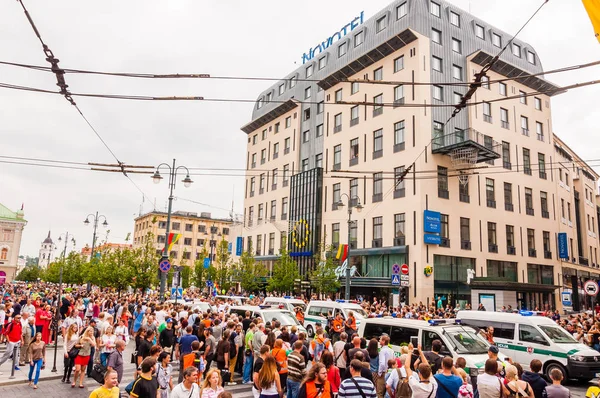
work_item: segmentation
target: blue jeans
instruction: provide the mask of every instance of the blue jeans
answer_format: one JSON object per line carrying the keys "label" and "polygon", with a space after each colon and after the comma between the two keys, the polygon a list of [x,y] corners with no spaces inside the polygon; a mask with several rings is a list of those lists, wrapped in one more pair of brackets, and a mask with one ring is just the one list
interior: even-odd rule
{"label": "blue jeans", "polygon": [[108,358],[110,355],[110,353],[102,353],[100,355],[100,359],[101,363],[105,368],[107,363]]}
{"label": "blue jeans", "polygon": [[249,355],[251,356],[245,356],[244,360],[243,373],[243,383],[247,383],[247,382],[251,381],[252,370],[253,364],[253,355]]}
{"label": "blue jeans", "polygon": [[34,385],[38,384],[41,368],[43,363],[43,359],[39,359],[35,361],[33,361],[33,367],[31,364],[29,370],[28,381],[32,382],[32,377],[34,369],[36,369],[35,377],[34,381]]}
{"label": "blue jeans", "polygon": [[297,382],[293,381],[288,378],[286,382],[287,388],[287,398],[297,398],[301,384],[301,382]]}

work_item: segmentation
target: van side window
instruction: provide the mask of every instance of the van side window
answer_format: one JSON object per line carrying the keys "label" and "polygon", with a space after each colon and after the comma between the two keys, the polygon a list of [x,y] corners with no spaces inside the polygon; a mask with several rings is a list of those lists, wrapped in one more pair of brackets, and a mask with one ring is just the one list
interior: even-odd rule
{"label": "van side window", "polygon": [[536,343],[537,344],[549,345],[548,343],[541,334],[535,327],[527,325],[519,325],[519,337],[522,342]]}
{"label": "van side window", "polygon": [[506,323],[498,324],[492,323],[494,324],[490,325],[494,327],[494,336],[496,337],[513,340],[514,338],[515,326],[514,324]]}
{"label": "van side window", "polygon": [[321,312],[323,312],[323,310],[321,307],[311,306],[308,312],[309,315],[318,316],[320,316]]}
{"label": "van side window", "polygon": [[364,337],[367,341],[374,337],[379,338],[382,334],[386,333],[386,334],[390,335],[390,326],[374,323],[366,323],[364,330]]}
{"label": "van side window", "polygon": [[390,344],[398,346],[401,346],[402,344],[406,344],[410,342],[410,337],[414,336],[418,336],[419,332],[417,329],[408,328],[404,327],[392,326],[390,336]]}
{"label": "van side window", "polygon": [[440,340],[443,344],[443,341],[439,336],[437,333],[428,331],[423,331],[422,348],[423,351],[431,351],[432,347],[432,344],[433,340]]}

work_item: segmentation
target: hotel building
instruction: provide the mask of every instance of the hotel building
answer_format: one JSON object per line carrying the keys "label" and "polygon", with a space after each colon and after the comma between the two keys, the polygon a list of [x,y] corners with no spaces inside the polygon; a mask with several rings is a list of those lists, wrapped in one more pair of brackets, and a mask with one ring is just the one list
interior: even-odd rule
{"label": "hotel building", "polygon": [[[551,98],[561,88],[543,79],[541,62],[532,46],[516,38],[491,67],[466,108],[452,118],[454,108],[478,72],[500,52],[513,36],[442,0],[398,0],[365,21],[362,13],[328,40],[303,56],[304,64],[259,95],[250,122],[241,128],[247,135],[247,165],[244,211],[244,244],[257,258],[269,264],[276,260],[284,238],[305,279],[322,242],[335,247],[350,242],[350,265],[357,270],[351,281],[351,295],[376,296],[397,303],[400,296],[408,300],[458,305],[484,303],[497,308],[508,304],[522,308],[561,308],[561,292],[571,292],[574,302],[585,304],[582,281],[600,278],[597,258],[599,219],[597,201],[597,174],[552,133]],[[451,157],[460,151],[474,154],[474,170],[466,185],[460,184]],[[400,295],[392,265],[408,264],[410,273],[400,281],[406,290]],[[559,259],[558,235],[567,232],[568,259]],[[434,233],[423,219],[429,210],[434,216]],[[355,207],[348,224],[348,196],[352,205],[362,204],[360,214]]]}

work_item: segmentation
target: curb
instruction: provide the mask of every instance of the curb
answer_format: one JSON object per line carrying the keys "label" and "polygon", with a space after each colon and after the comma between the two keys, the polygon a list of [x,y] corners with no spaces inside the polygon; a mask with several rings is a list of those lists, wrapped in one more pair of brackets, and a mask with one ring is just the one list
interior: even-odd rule
{"label": "curb", "polygon": [[[0,381],[0,387],[9,386],[20,384],[24,384],[29,383],[27,379],[22,380],[16,379],[10,379],[7,381]],[[44,381],[57,380],[62,378],[62,376],[58,374],[58,371],[56,375],[42,376],[40,376],[39,381]]]}

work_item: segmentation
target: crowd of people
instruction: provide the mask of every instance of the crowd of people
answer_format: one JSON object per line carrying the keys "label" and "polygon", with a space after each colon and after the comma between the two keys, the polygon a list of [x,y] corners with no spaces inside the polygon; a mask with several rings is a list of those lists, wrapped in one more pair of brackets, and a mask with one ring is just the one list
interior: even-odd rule
{"label": "crowd of people", "polygon": [[[6,350],[0,361],[0,368],[18,351],[18,367],[30,364],[29,383],[36,390],[40,372],[46,364],[46,348],[59,343],[64,360],[62,382],[73,388],[85,388],[86,377],[95,372],[103,372],[104,383],[91,394],[92,398],[117,397],[124,390],[133,398],[227,398],[231,395],[225,388],[239,383],[250,384],[255,398],[385,398],[511,397],[550,398],[568,396],[561,384],[563,376],[559,370],[551,372],[549,381],[540,374],[542,363],[534,360],[528,365],[530,370],[524,372],[520,364],[498,360],[498,347],[490,345],[484,375],[479,375],[474,392],[464,359],[440,356],[441,342],[434,341],[429,352],[408,343],[398,357],[389,346],[389,336],[385,335],[367,341],[356,333],[356,320],[330,316],[326,325],[318,324],[312,340],[295,327],[282,326],[278,321],[253,317],[249,311],[243,317],[227,311],[234,301],[202,298],[199,293],[186,292],[186,300],[161,302],[155,294],[123,294],[74,286],[60,296],[54,285],[14,283],[3,291],[0,307],[0,343],[6,343]],[[392,308],[375,298],[371,301],[362,300],[362,306],[370,317],[398,317],[423,320],[455,317],[454,308],[420,304]],[[595,322],[595,314],[581,314],[563,317],[556,313],[547,313],[579,341],[596,349],[600,348],[600,323]],[[133,381],[125,386],[123,382],[125,362],[134,363]],[[192,303],[202,299],[212,306],[204,311]],[[129,343],[133,349],[131,357],[124,358],[123,353]],[[261,297],[249,296],[249,304],[260,304]],[[493,343],[493,330],[488,330],[487,340]],[[305,316],[299,308],[297,318],[301,323]]]}

